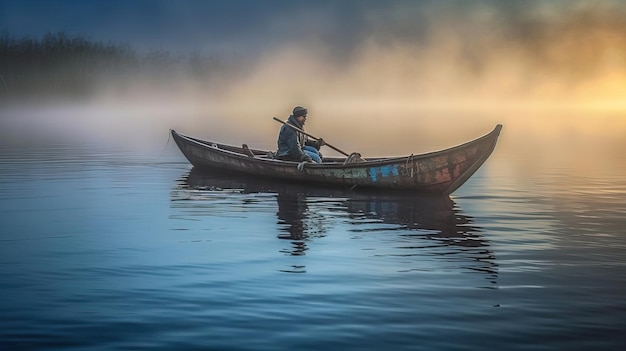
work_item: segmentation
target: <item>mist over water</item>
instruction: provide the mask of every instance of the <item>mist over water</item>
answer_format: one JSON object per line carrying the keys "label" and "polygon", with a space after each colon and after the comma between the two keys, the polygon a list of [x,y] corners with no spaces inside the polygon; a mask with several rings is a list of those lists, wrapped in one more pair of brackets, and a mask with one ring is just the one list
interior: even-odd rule
{"label": "mist over water", "polygon": [[[56,138],[67,141],[76,139],[151,148],[162,143],[169,128],[234,144],[246,143],[273,150],[278,126],[270,117],[286,118],[294,105],[306,105],[311,112],[307,130],[347,149],[378,156],[424,152],[462,142],[487,132],[497,123],[505,124],[503,143],[519,148],[530,140],[547,148],[561,150],[583,144],[595,154],[623,149],[622,132],[626,130],[622,87],[626,85],[626,29],[621,19],[626,18],[626,6],[619,2],[589,2],[585,1],[530,3],[485,1],[469,4],[453,2],[393,3],[358,10],[335,39],[326,35],[336,13],[322,6],[303,25],[306,29],[321,28],[296,37],[283,36],[281,40],[254,52],[242,53],[246,59],[235,59],[231,65],[217,64],[229,60],[229,54],[216,56],[216,62],[203,61],[208,74],[193,74],[179,63],[136,74],[99,73],[93,77],[94,93],[79,98],[63,97],[54,100],[36,97],[3,99],[0,114],[3,140]],[[281,17],[272,31],[298,23],[298,15],[293,18]],[[4,84],[5,93],[13,87]]]}

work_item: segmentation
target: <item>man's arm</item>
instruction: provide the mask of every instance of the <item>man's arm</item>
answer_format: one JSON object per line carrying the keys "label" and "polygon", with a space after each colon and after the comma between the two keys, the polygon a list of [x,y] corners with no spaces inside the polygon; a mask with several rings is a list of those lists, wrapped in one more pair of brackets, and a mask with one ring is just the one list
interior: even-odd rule
{"label": "man's arm", "polygon": [[302,145],[300,145],[298,138],[297,132],[291,128],[287,128],[285,138],[286,136],[286,142],[288,146],[289,152],[289,154],[294,156],[298,158],[299,160],[303,158],[305,155],[302,150]]}
{"label": "man's arm", "polygon": [[318,151],[322,146],[326,145],[325,141],[321,138],[320,138],[317,140],[312,140],[307,138],[305,145],[315,147]]}

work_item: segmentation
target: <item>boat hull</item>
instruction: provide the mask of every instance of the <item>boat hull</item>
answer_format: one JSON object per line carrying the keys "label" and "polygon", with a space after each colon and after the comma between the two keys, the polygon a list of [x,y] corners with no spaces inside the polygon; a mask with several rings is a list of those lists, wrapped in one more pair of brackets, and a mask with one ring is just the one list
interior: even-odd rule
{"label": "boat hull", "polygon": [[307,163],[300,167],[298,163],[273,159],[267,156],[269,152],[261,150],[252,150],[189,137],[171,130],[172,136],[181,151],[191,164],[198,168],[228,170],[252,175],[312,183],[318,183],[351,187],[361,187],[406,190],[442,194],[451,194],[469,179],[489,157],[495,148],[502,126],[498,125],[489,134],[466,143],[444,150],[423,154],[400,157],[368,159],[362,162],[344,164],[345,158],[334,158],[321,164]]}

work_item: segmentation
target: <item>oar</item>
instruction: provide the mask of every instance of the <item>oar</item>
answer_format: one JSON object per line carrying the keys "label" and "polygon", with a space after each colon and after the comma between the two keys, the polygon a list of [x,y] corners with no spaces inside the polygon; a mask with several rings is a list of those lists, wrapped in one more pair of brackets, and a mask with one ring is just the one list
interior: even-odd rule
{"label": "oar", "polygon": [[[321,138],[318,138],[308,133],[293,125],[289,123],[287,123],[281,120],[276,117],[273,117],[274,120],[292,128],[297,131],[306,135],[316,140],[318,140]],[[325,141],[325,145],[338,152],[346,156],[350,156],[349,154],[345,152],[326,142]]]}

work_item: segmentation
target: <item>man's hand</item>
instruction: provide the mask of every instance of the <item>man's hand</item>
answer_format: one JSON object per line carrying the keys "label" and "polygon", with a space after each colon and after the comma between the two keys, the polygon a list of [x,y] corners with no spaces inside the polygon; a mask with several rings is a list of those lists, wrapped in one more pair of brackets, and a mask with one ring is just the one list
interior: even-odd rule
{"label": "man's hand", "polygon": [[319,138],[317,141],[317,142],[320,147],[326,145],[326,143],[323,138]]}

